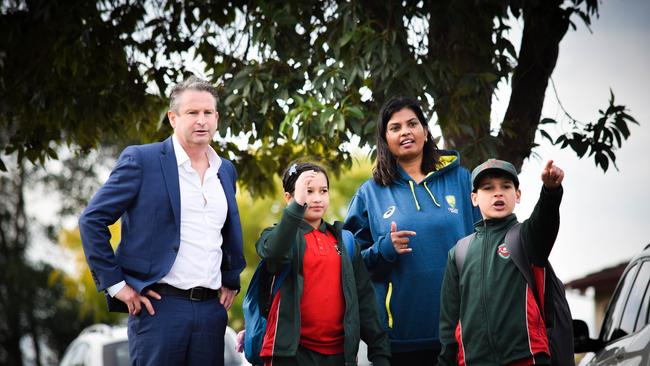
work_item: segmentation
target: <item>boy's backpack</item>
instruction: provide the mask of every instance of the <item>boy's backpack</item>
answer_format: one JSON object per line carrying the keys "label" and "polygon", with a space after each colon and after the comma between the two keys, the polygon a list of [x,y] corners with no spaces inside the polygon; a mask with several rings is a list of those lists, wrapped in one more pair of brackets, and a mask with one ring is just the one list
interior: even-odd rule
{"label": "boy's backpack", "polygon": [[[266,262],[263,258],[259,263],[254,273],[243,301],[243,311],[245,323],[244,348],[245,357],[252,365],[262,365],[264,363],[260,356],[264,336],[266,331],[267,317],[274,298],[280,288],[282,283],[291,269],[290,264],[286,264],[281,271],[274,275],[267,270],[266,266]],[[345,248],[351,262],[355,253],[354,238],[351,232],[342,229],[342,238]]]}
{"label": "boy's backpack", "polygon": [[[556,275],[550,263],[546,261],[545,272],[545,286],[543,302],[540,301],[540,295],[537,291],[534,274],[520,237],[521,223],[517,223],[508,230],[505,239],[506,246],[510,253],[510,257],[526,280],[534,295],[540,309],[544,308],[544,317],[551,356],[551,365],[575,365],[574,355],[573,322],[569,306],[566,298],[564,284]],[[461,273],[470,243],[476,234],[474,233],[459,240],[455,249],[455,257],[458,273]]]}

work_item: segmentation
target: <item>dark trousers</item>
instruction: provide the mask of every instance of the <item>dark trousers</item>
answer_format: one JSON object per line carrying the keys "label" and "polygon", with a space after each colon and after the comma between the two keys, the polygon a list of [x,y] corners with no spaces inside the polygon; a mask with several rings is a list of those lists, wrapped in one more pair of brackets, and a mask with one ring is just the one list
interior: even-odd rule
{"label": "dark trousers", "polygon": [[345,366],[344,354],[327,355],[316,352],[301,346],[299,346],[295,357],[275,357],[270,361],[265,363],[266,366],[340,366]]}
{"label": "dark trousers", "polygon": [[151,316],[143,306],[141,312],[135,316],[130,315],[128,321],[128,328],[129,350],[132,365],[142,366],[177,365],[209,365],[224,366],[224,337],[227,320],[227,312],[217,298],[203,301],[192,301],[186,298],[163,295],[160,301],[151,299],[156,315]]}
{"label": "dark trousers", "polygon": [[412,366],[433,366],[437,364],[437,359],[439,354],[439,350],[418,350],[420,351],[402,352],[398,353],[394,352],[392,353],[391,362],[391,366],[403,366],[407,365]]}

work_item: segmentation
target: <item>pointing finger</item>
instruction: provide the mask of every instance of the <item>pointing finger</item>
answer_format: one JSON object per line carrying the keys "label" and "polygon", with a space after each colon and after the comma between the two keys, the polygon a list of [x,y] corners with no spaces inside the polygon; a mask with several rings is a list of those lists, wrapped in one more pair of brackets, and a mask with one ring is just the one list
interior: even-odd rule
{"label": "pointing finger", "polygon": [[397,232],[396,231],[396,224],[393,220],[391,223],[391,233]]}
{"label": "pointing finger", "polygon": [[401,230],[403,231],[399,231],[395,232],[395,235],[400,237],[407,236],[415,236],[416,234],[416,232],[415,231]]}
{"label": "pointing finger", "polygon": [[549,178],[552,176],[553,168],[553,160],[548,160],[542,172],[542,178]]}
{"label": "pointing finger", "polygon": [[553,166],[553,162],[555,162],[551,159],[552,160],[548,160],[544,169],[546,171],[550,171],[552,168]]}

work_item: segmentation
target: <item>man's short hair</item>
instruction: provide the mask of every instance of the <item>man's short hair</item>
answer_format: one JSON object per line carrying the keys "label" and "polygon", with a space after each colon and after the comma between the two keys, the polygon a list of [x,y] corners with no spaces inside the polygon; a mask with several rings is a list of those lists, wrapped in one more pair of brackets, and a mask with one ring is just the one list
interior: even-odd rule
{"label": "man's short hair", "polygon": [[182,93],[188,90],[203,91],[209,92],[214,97],[215,101],[215,110],[217,106],[218,100],[217,88],[209,82],[205,80],[195,76],[191,76],[180,83],[175,85],[172,89],[170,95],[169,109],[174,112],[178,113],[178,108],[179,98]]}

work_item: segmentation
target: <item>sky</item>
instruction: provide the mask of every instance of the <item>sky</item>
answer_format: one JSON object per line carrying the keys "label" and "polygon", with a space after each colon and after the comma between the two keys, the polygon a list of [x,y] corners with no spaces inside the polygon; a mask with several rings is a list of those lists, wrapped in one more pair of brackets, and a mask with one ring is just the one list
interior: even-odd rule
{"label": "sky", "polygon": [[[561,42],[558,63],[552,75],[561,104],[575,119],[585,122],[598,119],[598,109],[608,106],[609,88],[614,91],[617,103],[628,106],[629,112],[641,125],[631,125],[631,136],[616,153],[619,172],[611,167],[606,173],[596,167],[593,159],[578,159],[573,150],[562,150],[538,139],[541,146],[534,150],[540,157],[525,160],[520,177],[523,202],[514,210],[520,220],[530,216],[541,186],[540,174],[545,162],[550,158],[565,171],[564,194],[560,212],[561,216],[560,231],[550,259],[559,278],[566,282],[629,260],[650,242],[650,235],[647,231],[650,223],[645,206],[650,202],[650,75],[650,0],[610,0],[600,3],[600,18],[592,20],[591,33],[580,20],[576,20],[577,31],[570,30]],[[549,83],[542,116],[563,120],[563,113]],[[592,308],[591,299],[576,299],[573,293],[570,300],[574,318],[582,317],[589,322]],[[500,90],[494,109],[498,121],[503,119],[510,90]],[[521,31],[515,23],[513,34]],[[593,323],[590,327],[594,335]]]}
{"label": "sky", "polygon": [[[600,19],[594,20],[591,34],[578,22],[578,32],[570,31],[561,43],[559,60],[553,75],[559,97],[566,110],[576,119],[582,121],[594,121],[598,116],[597,109],[607,107],[610,87],[614,92],[618,102],[627,106],[630,114],[640,122],[640,126],[632,125],[630,137],[617,152],[617,165],[620,171],[610,168],[606,174],[596,167],[592,159],[578,159],[573,150],[561,150],[544,141],[535,151],[541,158],[529,158],[523,165],[521,176],[522,202],[515,212],[521,216],[528,216],[534,205],[541,182],[539,176],[546,160],[552,159],[565,171],[564,196],[561,208],[561,229],[551,257],[559,277],[568,281],[629,259],[650,242],[650,236],[645,230],[650,222],[643,207],[650,202],[650,168],[647,161],[650,157],[650,37],[650,2],[643,0],[610,0],[601,4]],[[542,116],[561,119],[563,114],[549,86]]]}

